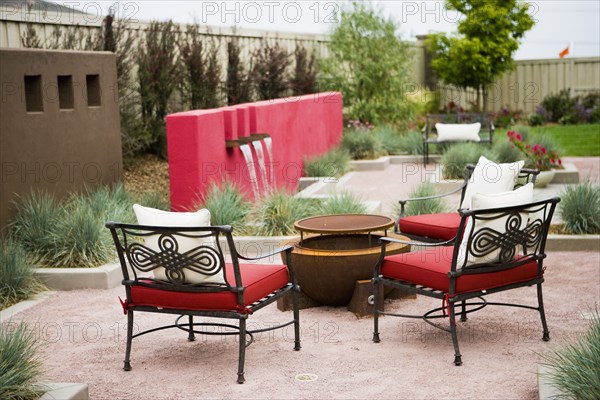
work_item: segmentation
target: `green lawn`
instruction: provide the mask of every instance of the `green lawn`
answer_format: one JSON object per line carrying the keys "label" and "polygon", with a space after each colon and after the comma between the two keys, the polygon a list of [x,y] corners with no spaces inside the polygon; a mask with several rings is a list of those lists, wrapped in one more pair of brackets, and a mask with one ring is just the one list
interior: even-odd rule
{"label": "green lawn", "polygon": [[[559,147],[561,157],[570,156],[600,156],[600,124],[583,124],[581,125],[560,125],[544,126],[528,128],[530,133],[539,133],[545,135],[551,136]],[[496,129],[495,139],[506,138],[506,133],[509,129],[501,128]]]}

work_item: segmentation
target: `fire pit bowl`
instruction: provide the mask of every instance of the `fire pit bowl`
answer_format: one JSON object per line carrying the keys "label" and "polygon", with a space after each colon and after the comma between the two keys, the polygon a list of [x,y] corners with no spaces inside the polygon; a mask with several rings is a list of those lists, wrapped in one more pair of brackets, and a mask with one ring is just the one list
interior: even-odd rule
{"label": "fire pit bowl", "polygon": [[[301,288],[302,292],[320,304],[332,306],[342,306],[347,305],[352,297],[356,281],[360,280],[371,279],[373,275],[373,269],[380,255],[380,246],[377,240],[386,234],[382,232],[375,232],[368,234],[342,234],[318,235],[290,241],[283,243],[293,245],[294,249],[291,255],[292,263],[295,269],[298,282]],[[410,245],[395,243],[390,243],[387,247],[386,255],[398,254],[410,251]],[[388,233],[388,236],[403,240],[409,239],[399,235]]]}

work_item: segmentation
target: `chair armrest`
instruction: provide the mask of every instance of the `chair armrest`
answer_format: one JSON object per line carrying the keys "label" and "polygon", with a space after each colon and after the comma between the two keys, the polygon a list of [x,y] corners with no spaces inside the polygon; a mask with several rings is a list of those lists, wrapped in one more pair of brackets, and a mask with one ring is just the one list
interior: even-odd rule
{"label": "chair armrest", "polygon": [[410,201],[419,201],[440,198],[445,197],[463,190],[467,183],[466,179],[456,188],[448,192],[440,194],[429,196],[404,199],[398,200],[401,207],[400,214],[400,218],[404,217],[405,208],[406,204]]}
{"label": "chair armrest", "polygon": [[285,245],[287,246],[280,247],[273,250],[272,252],[255,257],[249,257],[243,256],[239,254],[236,256],[240,259],[242,259],[248,261],[254,261],[262,259],[269,257],[274,256],[282,252],[290,252],[294,249],[292,245]]}

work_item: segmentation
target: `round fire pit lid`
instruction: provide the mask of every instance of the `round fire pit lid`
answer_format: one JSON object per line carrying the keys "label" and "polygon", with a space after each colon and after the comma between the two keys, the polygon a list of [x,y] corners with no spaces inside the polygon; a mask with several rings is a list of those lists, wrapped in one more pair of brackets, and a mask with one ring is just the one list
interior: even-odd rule
{"label": "round fire pit lid", "polygon": [[394,225],[394,220],[386,216],[366,214],[340,214],[338,215],[327,215],[311,217],[297,221],[294,225],[297,230],[301,232],[312,233],[363,233],[381,230],[386,230]]}

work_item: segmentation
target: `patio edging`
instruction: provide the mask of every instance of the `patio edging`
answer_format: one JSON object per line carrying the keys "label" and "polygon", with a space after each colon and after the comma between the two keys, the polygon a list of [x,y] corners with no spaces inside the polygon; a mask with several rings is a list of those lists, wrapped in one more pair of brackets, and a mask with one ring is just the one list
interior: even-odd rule
{"label": "patio edging", "polygon": [[49,390],[41,396],[40,400],[53,400],[57,399],[66,400],[89,400],[89,388],[88,384],[78,383],[57,383],[51,382],[45,383],[44,381],[43,385],[49,388]]}
{"label": "patio edging", "polygon": [[[111,263],[95,268],[40,268],[36,270],[36,275],[41,278],[48,288],[52,290],[104,289],[111,289],[120,285],[122,278],[120,267],[118,263]],[[298,235],[286,236],[267,237],[259,236],[234,236],[236,248],[241,255],[248,257],[254,257],[258,255],[272,252],[284,242],[292,240]],[[546,248],[551,251],[600,251],[600,235],[564,235],[552,234],[547,237]],[[280,262],[276,255],[262,261],[273,262]]]}
{"label": "patio edging", "polygon": [[554,399],[561,398],[561,393],[552,385],[550,380],[547,375],[551,368],[549,365],[540,364],[537,371],[538,383],[538,400],[549,400]]}

